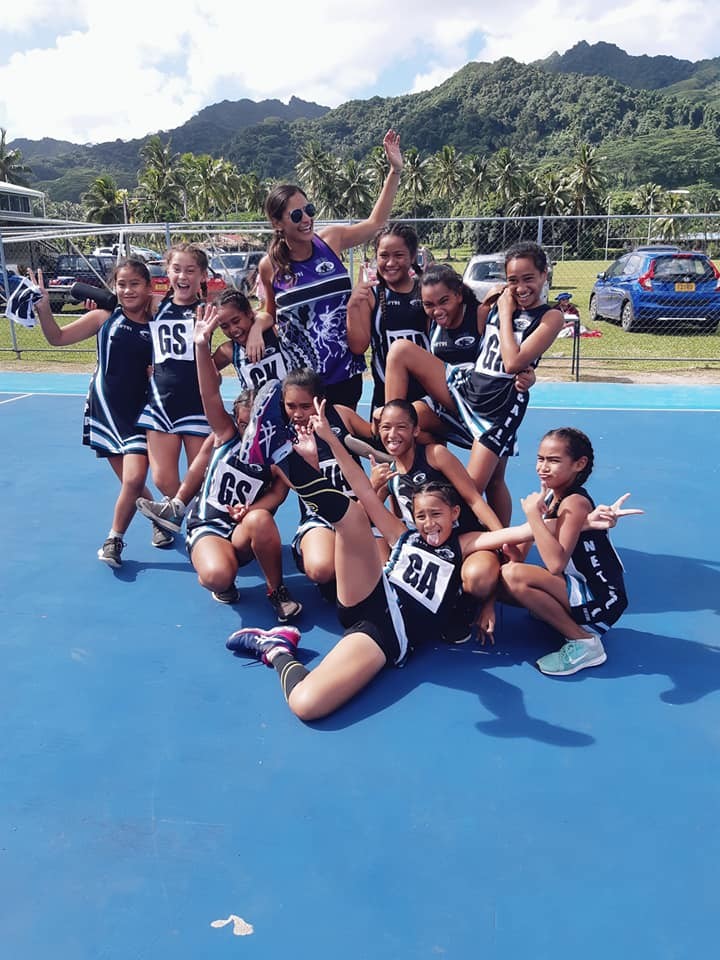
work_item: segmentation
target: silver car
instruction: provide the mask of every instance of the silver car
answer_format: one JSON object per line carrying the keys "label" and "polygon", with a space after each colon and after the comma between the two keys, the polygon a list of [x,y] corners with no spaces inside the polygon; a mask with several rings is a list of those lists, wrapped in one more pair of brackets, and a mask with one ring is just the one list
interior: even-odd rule
{"label": "silver car", "polygon": [[[505,283],[506,278],[505,265],[505,252],[498,252],[489,254],[478,254],[471,257],[463,274],[463,282],[472,289],[480,303],[496,285]],[[553,263],[548,262],[548,277],[543,292],[543,301],[547,301],[548,292],[552,285]]]}
{"label": "silver car", "polygon": [[243,252],[215,254],[210,261],[210,265],[225,281],[228,285],[236,288],[248,296],[252,293],[257,277],[257,268],[264,254],[264,250]]}

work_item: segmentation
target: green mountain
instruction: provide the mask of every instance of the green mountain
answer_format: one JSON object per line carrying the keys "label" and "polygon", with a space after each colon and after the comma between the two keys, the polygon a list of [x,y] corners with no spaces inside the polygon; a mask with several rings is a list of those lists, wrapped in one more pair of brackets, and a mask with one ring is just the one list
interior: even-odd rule
{"label": "green mountain", "polygon": [[[48,138],[37,141],[22,139],[13,140],[10,146],[21,150],[25,161],[32,170],[31,186],[46,191],[53,200],[75,202],[97,176],[104,173],[112,175],[120,187],[133,188],[137,181],[137,172],[140,166],[140,151],[151,137],[145,137],[126,141],[118,140],[96,144],[80,145]],[[251,101],[247,99],[217,103],[207,107],[177,128],[158,132],[164,141],[171,139],[174,152],[209,153],[216,156],[223,155],[225,145],[239,130],[262,123],[269,118],[278,118],[288,124],[303,118],[318,118],[330,109],[292,96],[287,106],[278,100]]]}
{"label": "green mountain", "polygon": [[545,60],[537,61],[535,65],[554,73],[576,73],[588,76],[605,76],[632,88],[654,90],[720,106],[720,57],[694,62],[669,56],[631,56],[614,44],[603,42],[592,44],[581,41],[563,54],[555,52]]}
{"label": "green mountain", "polygon": [[[159,133],[164,140],[171,136],[173,151],[214,154],[232,160],[242,172],[253,170],[263,177],[292,178],[302,145],[313,139],[332,154],[360,159],[378,145],[390,125],[401,131],[404,147],[412,146],[427,155],[450,143],[461,153],[488,155],[509,146],[535,166],[563,164],[581,141],[602,147],[611,180],[627,188],[651,180],[674,188],[704,179],[720,187],[720,59],[695,63],[670,57],[631,57],[613,44],[579,44],[563,54],[527,66],[506,58],[492,64],[472,62],[431,91],[396,97],[349,101],[332,110],[293,98],[287,106],[277,101],[226,101],[206,108],[180,127]],[[81,146],[58,141],[14,141],[32,170],[35,184],[53,198],[75,200],[99,173],[111,173],[120,186],[134,187],[139,165],[139,151],[148,138]]]}

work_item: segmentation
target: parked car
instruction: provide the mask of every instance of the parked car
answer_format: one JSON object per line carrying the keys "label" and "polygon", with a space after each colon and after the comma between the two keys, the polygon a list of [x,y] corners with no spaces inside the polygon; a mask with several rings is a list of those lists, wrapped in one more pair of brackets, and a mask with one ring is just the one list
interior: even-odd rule
{"label": "parked car", "polygon": [[598,276],[590,296],[589,309],[590,321],[609,320],[619,321],[624,331],[636,331],[642,327],[654,329],[662,328],[671,333],[674,327],[691,325],[705,332],[715,332],[720,321],[720,273],[707,255],[697,251],[682,251],[677,247],[657,245],[638,248],[622,256]]}
{"label": "parked car", "polygon": [[[506,280],[505,263],[505,252],[500,252],[489,254],[478,254],[471,257],[463,274],[463,282],[472,289],[479,301],[483,300],[494,286]],[[553,262],[548,263],[548,277],[542,300],[547,301],[549,290],[552,286],[553,274]]]}
{"label": "parked car", "polygon": [[[166,294],[170,287],[170,282],[167,273],[167,268],[164,260],[150,261],[146,264],[151,276],[152,293],[162,296]],[[213,269],[209,267],[208,274],[207,287],[209,300],[226,288],[227,284],[223,278]]]}
{"label": "parked car", "polygon": [[[154,261],[162,259],[162,254],[148,248],[137,247],[131,244],[130,249],[130,255],[148,261]],[[117,259],[118,255],[125,256],[125,246],[121,246],[116,243],[111,246],[101,247],[97,247],[93,250],[93,254],[97,256],[111,256]]]}
{"label": "parked car", "polygon": [[77,303],[70,290],[74,282],[82,282],[97,287],[102,287],[112,274],[116,261],[114,257],[90,255],[85,256],[77,254],[60,254],[53,267],[44,271],[44,276],[50,300],[51,310],[56,313],[60,312],[66,303]]}
{"label": "parked car", "polygon": [[234,286],[248,297],[254,288],[257,277],[257,268],[264,254],[264,250],[233,253],[225,253],[214,255],[210,261],[211,267],[222,277],[229,286]]}

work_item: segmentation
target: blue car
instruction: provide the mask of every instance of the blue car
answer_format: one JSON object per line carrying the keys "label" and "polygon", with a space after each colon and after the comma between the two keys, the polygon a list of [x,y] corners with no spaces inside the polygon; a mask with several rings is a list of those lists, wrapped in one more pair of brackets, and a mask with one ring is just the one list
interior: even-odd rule
{"label": "blue car", "polygon": [[622,256],[597,278],[590,297],[589,314],[592,321],[605,319],[619,321],[624,331],[636,331],[641,328],[672,332],[678,328],[690,326],[705,333],[714,333],[720,322],[720,273],[707,255],[697,251],[686,251],[670,246],[650,246],[638,248]]}

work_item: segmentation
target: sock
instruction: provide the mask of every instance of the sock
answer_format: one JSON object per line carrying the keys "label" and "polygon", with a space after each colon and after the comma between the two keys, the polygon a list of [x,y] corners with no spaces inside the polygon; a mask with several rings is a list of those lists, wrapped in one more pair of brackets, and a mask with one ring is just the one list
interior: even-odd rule
{"label": "sock", "polygon": [[286,701],[288,701],[290,694],[295,687],[299,683],[308,675],[309,671],[297,660],[288,652],[282,651],[274,656],[272,660],[272,665],[278,673],[281,685]]}
{"label": "sock", "polygon": [[322,474],[297,453],[293,451],[288,458],[289,471],[288,475],[298,495],[309,508],[321,516],[330,523],[335,523],[342,519],[348,509],[350,500],[344,493],[333,488]]}
{"label": "sock", "polygon": [[111,528],[108,534],[108,539],[111,538],[122,538],[122,534],[119,532]]}

